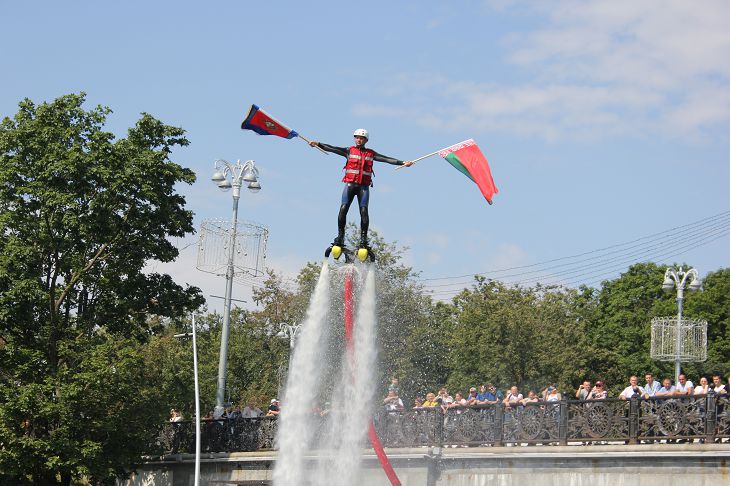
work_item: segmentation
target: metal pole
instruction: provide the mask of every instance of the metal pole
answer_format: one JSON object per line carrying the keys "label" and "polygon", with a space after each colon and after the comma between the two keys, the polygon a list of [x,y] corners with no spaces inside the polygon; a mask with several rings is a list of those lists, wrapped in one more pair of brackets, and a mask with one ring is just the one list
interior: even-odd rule
{"label": "metal pole", "polygon": [[675,387],[678,383],[678,378],[681,372],[681,327],[683,304],[683,296],[685,279],[682,279],[681,282],[677,282],[677,292],[678,314],[676,329],[675,350]]}
{"label": "metal pole", "polygon": [[193,355],[194,382],[195,402],[195,467],[194,486],[199,486],[200,468],[201,439],[200,432],[201,428],[200,421],[200,398],[198,372],[197,347],[196,334],[196,326],[195,313],[192,316],[192,333],[185,333],[173,335],[177,338],[186,337],[192,335]]}
{"label": "metal pole", "polygon": [[240,176],[234,177],[232,182],[233,192],[233,206],[232,221],[230,233],[230,245],[227,265],[226,280],[226,287],[223,322],[217,384],[216,403],[214,415],[219,418],[223,413],[224,406],[228,343],[234,270],[234,265],[236,238],[238,204],[240,196],[241,180]]}
{"label": "metal pole", "polygon": [[196,325],[195,314],[193,314],[192,321],[193,358],[194,370],[195,405],[195,419],[196,433],[195,456],[195,471],[194,486],[199,486],[200,472],[200,464],[201,442],[200,431],[201,427],[200,422],[200,405],[199,390],[198,367],[197,353],[196,332]]}

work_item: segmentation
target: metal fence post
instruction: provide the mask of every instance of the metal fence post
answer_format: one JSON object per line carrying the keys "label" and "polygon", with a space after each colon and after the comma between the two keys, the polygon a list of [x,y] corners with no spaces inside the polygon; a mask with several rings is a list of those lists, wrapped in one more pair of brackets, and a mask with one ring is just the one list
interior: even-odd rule
{"label": "metal fence post", "polygon": [[503,446],[504,430],[504,406],[498,402],[495,406],[494,435],[494,446]]}
{"label": "metal fence post", "polygon": [[445,432],[444,430],[445,414],[440,408],[437,408],[435,413],[438,420],[436,431],[436,439],[438,443],[439,447],[443,448],[445,444],[445,435],[444,437]]}
{"label": "metal fence post", "polygon": [[568,404],[567,400],[564,399],[559,401],[559,410],[560,416],[558,432],[559,442],[562,445],[567,445],[568,441]]}
{"label": "metal fence post", "polygon": [[714,443],[717,424],[717,407],[718,403],[717,396],[714,390],[710,390],[706,397],[705,431],[706,437],[706,443]]}
{"label": "metal fence post", "polygon": [[634,394],[629,401],[629,444],[637,444],[638,440],[638,433],[639,429],[638,425],[639,419],[639,400],[636,394]]}

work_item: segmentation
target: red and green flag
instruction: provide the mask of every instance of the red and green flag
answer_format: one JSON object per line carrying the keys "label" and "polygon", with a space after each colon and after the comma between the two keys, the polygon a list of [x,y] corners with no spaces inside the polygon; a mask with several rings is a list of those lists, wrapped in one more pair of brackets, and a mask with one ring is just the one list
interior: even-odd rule
{"label": "red and green flag", "polygon": [[441,150],[437,153],[455,168],[476,183],[482,193],[490,205],[492,204],[492,199],[495,194],[499,192],[494,183],[487,160],[473,139],[469,139]]}

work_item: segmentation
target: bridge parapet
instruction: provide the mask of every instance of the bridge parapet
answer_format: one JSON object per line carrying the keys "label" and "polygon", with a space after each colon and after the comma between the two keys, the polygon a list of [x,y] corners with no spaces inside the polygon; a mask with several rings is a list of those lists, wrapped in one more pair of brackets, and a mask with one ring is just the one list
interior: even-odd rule
{"label": "bridge parapet", "polygon": [[[730,401],[727,396],[711,394],[679,398],[657,398],[622,400],[614,399],[581,401],[571,400],[531,403],[507,409],[501,404],[454,408],[443,411],[439,408],[425,408],[393,412],[379,412],[374,417],[376,429],[384,446],[393,448],[467,446],[496,446],[526,444],[559,445],[574,445],[619,443],[632,444],[694,442],[710,443],[730,439]],[[204,421],[202,425],[202,447],[204,452],[234,452],[276,449],[275,439],[278,420],[274,417],[263,417],[258,419],[227,419]],[[165,453],[193,452],[194,446],[194,424],[190,422],[165,424],[157,446]],[[309,437],[312,449],[318,449],[318,439]]]}

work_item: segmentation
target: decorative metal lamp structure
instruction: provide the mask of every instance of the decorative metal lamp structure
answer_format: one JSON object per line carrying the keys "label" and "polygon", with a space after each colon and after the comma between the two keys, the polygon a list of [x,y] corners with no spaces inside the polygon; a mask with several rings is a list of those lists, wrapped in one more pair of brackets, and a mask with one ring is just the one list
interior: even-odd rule
{"label": "decorative metal lamp structure", "polygon": [[233,188],[233,212],[231,221],[207,220],[203,222],[199,240],[197,269],[226,277],[226,288],[216,398],[215,417],[222,415],[224,408],[227,359],[233,280],[236,278],[249,281],[263,275],[268,229],[260,224],[238,221],[238,205],[242,186],[245,182],[251,192],[255,193],[261,190],[258,171],[253,160],[249,160],[242,164],[240,160],[233,164],[225,160],[220,159],[215,161],[215,170],[211,179],[223,192]]}
{"label": "decorative metal lamp structure", "polygon": [[666,270],[662,287],[666,291],[671,291],[676,285],[677,295],[678,313],[676,317],[659,317],[652,319],[651,346],[651,357],[658,360],[675,362],[675,383],[677,383],[681,368],[681,362],[701,362],[707,360],[707,321],[692,319],[683,319],[683,303],[685,286],[692,292],[701,289],[701,283],[698,272],[693,267],[685,272],[681,266],[678,270],[670,267]]}

